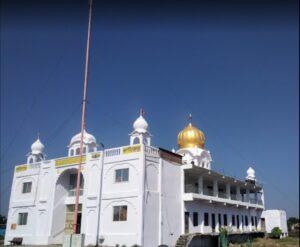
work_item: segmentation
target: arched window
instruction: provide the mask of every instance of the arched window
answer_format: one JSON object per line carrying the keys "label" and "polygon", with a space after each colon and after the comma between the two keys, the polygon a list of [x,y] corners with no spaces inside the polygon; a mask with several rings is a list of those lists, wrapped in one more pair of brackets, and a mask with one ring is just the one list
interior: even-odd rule
{"label": "arched window", "polygon": [[70,151],[70,156],[74,156],[74,150],[72,148]]}
{"label": "arched window", "polygon": [[30,158],[29,161],[30,164],[33,163],[33,158]]}
{"label": "arched window", "polygon": [[83,147],[83,154],[87,153],[86,152],[86,147]]}
{"label": "arched window", "polygon": [[139,144],[140,142],[139,138],[137,136],[135,139],[134,137],[133,144]]}
{"label": "arched window", "polygon": [[80,148],[77,148],[76,151],[76,155],[79,155],[80,153]]}

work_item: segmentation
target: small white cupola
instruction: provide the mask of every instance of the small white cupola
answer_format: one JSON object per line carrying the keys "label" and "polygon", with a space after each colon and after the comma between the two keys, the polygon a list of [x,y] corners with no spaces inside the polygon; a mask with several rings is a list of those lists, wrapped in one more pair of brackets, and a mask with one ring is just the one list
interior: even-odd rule
{"label": "small white cupola", "polygon": [[[84,154],[97,151],[97,144],[96,139],[93,135],[89,134],[84,128],[83,139],[83,154]],[[80,154],[80,146],[81,136],[81,132],[72,137],[72,138],[68,147],[69,148],[68,153],[69,156],[76,156]]]}
{"label": "small white cupola", "polygon": [[33,163],[39,162],[45,159],[44,150],[44,146],[42,142],[40,141],[39,134],[38,137],[36,141],[31,145],[31,152],[26,156],[28,156],[27,161],[28,164]]}
{"label": "small white cupola", "polygon": [[256,179],[255,174],[255,170],[251,167],[249,167],[247,171],[247,173],[246,180],[251,181],[255,181]]}
{"label": "small white cupola", "polygon": [[144,117],[144,112],[142,108],[140,111],[140,116],[134,121],[133,126],[134,131],[130,133],[130,145],[133,145],[142,143],[146,145],[151,145],[151,136],[147,129],[148,129],[148,124]]}

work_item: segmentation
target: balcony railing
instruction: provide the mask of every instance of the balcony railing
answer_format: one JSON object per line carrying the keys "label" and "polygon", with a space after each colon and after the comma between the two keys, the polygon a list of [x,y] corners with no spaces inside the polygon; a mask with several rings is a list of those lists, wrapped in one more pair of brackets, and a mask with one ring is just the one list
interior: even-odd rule
{"label": "balcony railing", "polygon": [[[261,199],[259,197],[257,200],[253,198],[246,198],[248,197],[244,194],[245,195],[239,194],[241,195],[235,194],[230,194],[230,197],[227,196],[229,195],[225,192],[220,192],[219,190],[217,198],[221,198],[226,199],[243,202],[254,204],[263,205],[263,203]],[[186,184],[185,187],[185,193],[194,193],[199,194],[198,189],[198,187],[192,184]],[[203,195],[210,196],[214,196],[214,192],[213,189],[211,189],[204,187],[203,190]]]}
{"label": "balcony railing", "polygon": [[263,201],[260,199],[258,199],[257,202],[257,204],[262,205],[263,205]]}
{"label": "balcony railing", "polygon": [[228,198],[227,194],[223,192],[219,192],[218,195],[218,197],[226,199]]}
{"label": "balcony railing", "polygon": [[211,189],[204,188],[203,191],[204,196],[205,195],[212,196],[214,195],[213,190]]}
{"label": "balcony railing", "polygon": [[238,200],[238,196],[235,194],[231,194],[230,196],[231,200]]}

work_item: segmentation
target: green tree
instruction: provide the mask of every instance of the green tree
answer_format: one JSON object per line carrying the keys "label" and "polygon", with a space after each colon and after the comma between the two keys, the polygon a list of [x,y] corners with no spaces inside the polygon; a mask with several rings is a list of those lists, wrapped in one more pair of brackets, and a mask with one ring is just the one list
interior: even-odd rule
{"label": "green tree", "polygon": [[278,227],[274,227],[271,232],[270,237],[272,238],[279,239],[282,233],[281,229]]}

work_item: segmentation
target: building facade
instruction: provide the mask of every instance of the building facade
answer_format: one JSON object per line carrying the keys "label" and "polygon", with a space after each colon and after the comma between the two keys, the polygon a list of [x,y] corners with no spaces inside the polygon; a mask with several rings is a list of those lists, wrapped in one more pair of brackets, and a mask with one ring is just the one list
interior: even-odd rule
{"label": "building facade", "polygon": [[275,227],[279,227],[282,232],[281,237],[282,238],[286,237],[288,236],[287,217],[286,212],[283,210],[274,209],[270,210],[271,209],[267,210],[264,210],[261,216],[262,221],[266,222],[265,223],[265,229],[268,234],[270,234]]}
{"label": "building facade", "polygon": [[[77,232],[85,235],[85,245],[101,244],[106,246],[125,245],[130,246],[135,244],[147,247],[157,246],[163,244],[174,246],[180,235],[188,233],[218,233],[221,227],[227,227],[232,231],[246,232],[262,230],[261,215],[264,208],[263,187],[256,182],[254,169],[248,168],[246,180],[238,180],[216,172],[211,169],[212,158],[209,151],[205,149],[205,135],[190,123],[178,135],[178,151],[170,151],[151,146],[151,138],[146,120],[141,114],[134,123],[128,146],[99,150],[95,137],[84,131],[83,163],[81,177],[78,220],[79,225]],[[50,244],[61,244],[65,235],[72,233],[74,216],[75,191],[80,149],[80,133],[72,138],[68,147],[68,157],[45,160],[44,146],[39,139],[33,143],[26,164],[15,166],[10,200],[5,245],[15,237],[23,237],[23,244],[45,245]]]}

